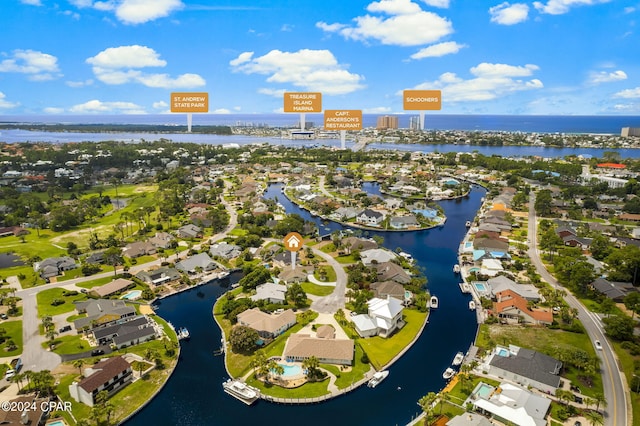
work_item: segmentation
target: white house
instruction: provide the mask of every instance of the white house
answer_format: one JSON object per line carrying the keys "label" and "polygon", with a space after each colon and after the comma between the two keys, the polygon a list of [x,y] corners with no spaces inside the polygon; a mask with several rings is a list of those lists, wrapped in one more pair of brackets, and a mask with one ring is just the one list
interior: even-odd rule
{"label": "white house", "polygon": [[379,226],[381,222],[382,222],[384,218],[384,214],[380,212],[369,209],[364,209],[356,218],[356,222],[371,226]]}
{"label": "white house", "polygon": [[[468,401],[472,404],[475,410],[489,414],[497,420],[504,423],[515,424],[521,426],[545,426],[547,422],[545,418],[551,404],[551,400],[543,396],[537,395],[517,386],[507,383],[502,383],[498,389],[481,382],[477,386]],[[486,393],[477,392],[480,387],[490,388],[490,392]]]}
{"label": "white house", "polygon": [[378,335],[385,338],[390,336],[396,329],[401,328],[404,324],[402,319],[403,305],[402,301],[388,295],[386,299],[374,298],[368,301],[368,314],[358,315],[353,318],[354,326],[361,337],[369,337],[374,335]]}
{"label": "white house", "polygon": [[360,252],[361,261],[366,267],[374,263],[380,264],[391,261],[397,257],[397,255],[391,251],[384,249],[371,249],[367,250],[364,250]]}
{"label": "white house", "polygon": [[270,303],[277,303],[284,304],[286,301],[286,295],[287,287],[284,285],[271,282],[267,282],[256,287],[256,294],[250,297],[253,301],[265,300]]}
{"label": "white house", "polygon": [[496,276],[498,273],[503,271],[504,269],[500,261],[496,259],[484,259],[482,262],[480,272],[481,274],[489,276]]}
{"label": "white house", "polygon": [[120,356],[116,356],[99,362],[92,367],[85,369],[83,373],[84,378],[79,382],[74,382],[69,385],[70,396],[75,400],[88,406],[93,407],[97,394],[102,391],[106,391],[110,397],[132,381],[133,375],[130,364]]}

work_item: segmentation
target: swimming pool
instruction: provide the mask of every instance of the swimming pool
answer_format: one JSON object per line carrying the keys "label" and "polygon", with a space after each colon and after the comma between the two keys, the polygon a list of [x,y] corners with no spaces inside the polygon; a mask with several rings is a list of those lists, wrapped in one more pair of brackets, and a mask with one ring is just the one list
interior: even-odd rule
{"label": "swimming pool", "polygon": [[130,291],[121,297],[121,299],[134,300],[138,299],[141,297],[142,291],[140,290],[133,290],[131,291]]}
{"label": "swimming pool", "polygon": [[480,272],[480,268],[476,267],[473,267],[469,269],[469,273],[478,273]]}
{"label": "swimming pool", "polygon": [[476,395],[485,399],[488,399],[492,392],[494,391],[494,387],[484,383],[480,383],[480,384],[478,388],[475,393]]}
{"label": "swimming pool", "polygon": [[303,371],[301,366],[297,364],[277,364],[284,368],[284,373],[280,376],[284,378],[289,378],[298,376],[303,375]]}
{"label": "swimming pool", "polygon": [[487,289],[484,283],[478,282],[474,282],[473,284],[477,291],[480,292],[486,292],[487,290]]}
{"label": "swimming pool", "polygon": [[498,356],[505,357],[509,357],[510,352],[509,351],[508,349],[501,347],[497,346],[495,352]]}
{"label": "swimming pool", "polygon": [[432,219],[438,216],[438,211],[434,209],[426,208],[428,209],[416,209],[412,210],[412,212],[417,214],[421,214],[426,218]]}
{"label": "swimming pool", "polygon": [[50,423],[46,423],[46,426],[67,426],[66,422],[65,422],[62,420],[57,420],[55,421]]}

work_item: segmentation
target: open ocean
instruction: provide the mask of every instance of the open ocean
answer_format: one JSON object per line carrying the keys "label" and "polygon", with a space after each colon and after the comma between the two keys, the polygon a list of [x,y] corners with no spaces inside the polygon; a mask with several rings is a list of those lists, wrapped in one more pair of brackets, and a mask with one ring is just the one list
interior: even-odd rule
{"label": "open ocean", "polygon": [[[619,135],[623,127],[640,127],[640,116],[576,116],[564,115],[560,116],[530,115],[448,115],[425,113],[425,130],[499,131],[535,133],[578,133],[611,134]],[[97,124],[130,124],[185,125],[187,121],[186,114],[117,115],[8,115],[0,116],[0,123],[40,123]],[[193,125],[208,125],[294,127],[299,121],[299,114],[193,114]],[[377,118],[384,114],[363,114],[363,127],[375,127]],[[305,121],[322,127],[323,114],[306,114]],[[414,114],[397,114],[400,128],[408,128],[411,117],[418,116]]]}

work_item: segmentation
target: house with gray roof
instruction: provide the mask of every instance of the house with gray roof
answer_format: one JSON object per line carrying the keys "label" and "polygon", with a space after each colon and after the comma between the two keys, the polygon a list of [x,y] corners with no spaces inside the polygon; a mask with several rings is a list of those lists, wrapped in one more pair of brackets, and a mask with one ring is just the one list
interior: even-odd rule
{"label": "house with gray roof", "polygon": [[200,253],[189,257],[180,261],[175,264],[175,268],[180,271],[184,272],[188,274],[195,274],[199,269],[203,272],[210,271],[216,269],[217,265],[211,258],[207,253]]}
{"label": "house with gray roof", "polygon": [[371,226],[379,226],[381,222],[382,222],[384,218],[384,214],[380,212],[369,209],[365,209],[356,216],[356,222]]}
{"label": "house with gray roof", "polygon": [[630,283],[609,281],[604,278],[599,277],[590,284],[593,289],[599,293],[616,302],[622,302],[627,295],[631,292],[638,292],[637,288]]}
{"label": "house with gray roof", "polygon": [[365,266],[369,266],[375,263],[381,264],[382,263],[388,262],[398,257],[396,254],[386,249],[371,249],[369,250],[364,250],[360,252],[361,261]]}
{"label": "house with gray roof", "polygon": [[562,362],[550,356],[528,349],[510,345],[508,349],[501,347],[497,347],[494,351],[487,359],[486,366],[484,366],[491,376],[500,377],[525,386],[531,386],[543,392],[553,394],[560,385],[560,373],[562,366]]}
{"label": "house with gray roof", "polygon": [[225,242],[222,242],[211,245],[209,252],[212,257],[218,257],[223,258],[228,260],[237,257],[241,255],[242,249],[239,245],[231,244]]}
{"label": "house with gray roof", "polygon": [[389,262],[378,263],[373,265],[377,272],[378,276],[378,280],[383,281],[393,281],[402,284],[407,284],[411,282],[411,276],[399,265],[395,263],[387,261]]}
{"label": "house with gray roof", "polygon": [[146,316],[141,315],[134,317],[125,319],[125,322],[120,322],[104,327],[97,328],[92,331],[93,336],[99,345],[115,345],[118,349],[135,344],[143,343],[156,337],[156,330],[152,321]]}
{"label": "house with gray roof", "polygon": [[119,299],[114,300],[106,299],[101,299],[75,302],[74,301],[78,314],[87,313],[86,317],[75,319],[74,324],[76,330],[81,330],[98,326],[103,326],[115,322],[124,318],[136,316],[136,312],[134,308],[126,305],[124,301]]}
{"label": "house with gray roof", "polygon": [[156,269],[147,271],[142,271],[138,272],[135,276],[139,279],[143,281],[148,284],[159,285],[169,282],[181,279],[181,274],[176,269],[172,268],[165,267],[161,267]]}
{"label": "house with gray roof", "polygon": [[202,229],[198,226],[194,224],[188,224],[180,227],[177,231],[177,235],[181,238],[189,239],[190,238],[201,238],[203,234]]}
{"label": "house with gray roof", "polygon": [[119,278],[108,283],[93,289],[92,291],[100,297],[107,297],[119,293],[128,288],[135,286],[134,282],[130,280],[122,278]]}
{"label": "house with gray roof", "polygon": [[303,334],[297,333],[291,335],[287,341],[283,354],[287,361],[291,362],[294,361],[302,362],[312,356],[317,358],[322,363],[342,365],[351,365],[353,361],[355,352],[355,344],[353,340],[349,339],[322,338],[314,337],[308,334]]}
{"label": "house with gray roof", "polygon": [[38,273],[42,278],[47,279],[61,274],[65,271],[75,269],[78,267],[74,259],[68,256],[64,256],[60,257],[51,257],[39,262],[34,263],[34,271]]}
{"label": "house with gray roof", "polygon": [[264,300],[270,303],[275,303],[282,304],[286,303],[286,297],[287,287],[286,285],[278,284],[271,282],[266,282],[268,283],[261,284],[256,287],[256,294],[251,296],[250,299],[254,301]]}
{"label": "house with gray roof", "polygon": [[156,247],[149,242],[145,241],[138,241],[126,245],[123,250],[122,254],[127,257],[131,258],[135,258],[140,257],[146,255],[151,255],[156,253]]}
{"label": "house with gray roof", "polygon": [[244,311],[237,315],[238,324],[249,327],[257,331],[259,336],[264,339],[272,339],[283,333],[291,327],[296,324],[297,320],[296,315],[290,308],[280,313],[266,313],[257,308],[253,308]]}
{"label": "house with gray roof", "polygon": [[542,298],[536,286],[528,284],[520,284],[503,275],[499,275],[491,278],[487,282],[491,289],[492,297],[495,298],[497,294],[507,290],[511,290],[528,301],[540,301]]}
{"label": "house with gray roof", "polygon": [[408,229],[413,228],[421,226],[420,225],[415,216],[411,214],[412,215],[400,216],[395,216],[390,218],[389,224],[391,228],[396,229]]}

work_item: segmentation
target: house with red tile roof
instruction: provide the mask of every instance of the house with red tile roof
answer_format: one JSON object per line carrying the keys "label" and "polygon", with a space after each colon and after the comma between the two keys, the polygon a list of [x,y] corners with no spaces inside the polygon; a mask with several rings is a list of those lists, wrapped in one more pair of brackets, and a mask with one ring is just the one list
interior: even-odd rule
{"label": "house with red tile roof", "polygon": [[548,310],[533,310],[529,308],[527,300],[511,290],[506,290],[496,294],[497,301],[493,304],[494,313],[502,320],[508,323],[522,323],[538,325],[550,325],[553,321],[553,313]]}

